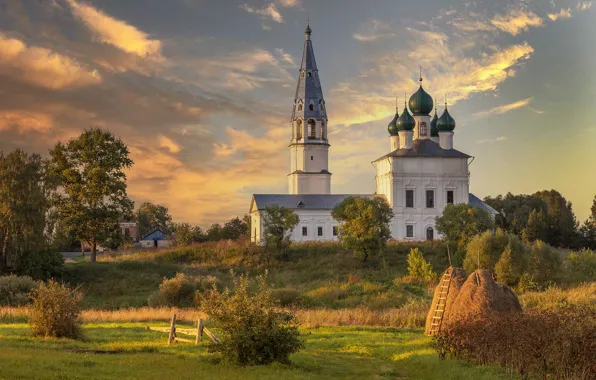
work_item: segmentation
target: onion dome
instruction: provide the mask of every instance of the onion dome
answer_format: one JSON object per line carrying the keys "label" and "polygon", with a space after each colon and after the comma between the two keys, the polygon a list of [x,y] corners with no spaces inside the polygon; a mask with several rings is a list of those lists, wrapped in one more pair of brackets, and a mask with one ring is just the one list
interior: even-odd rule
{"label": "onion dome", "polygon": [[411,96],[408,103],[410,109],[414,115],[428,115],[432,111],[434,103],[432,98],[423,88],[421,84],[418,91]]}
{"label": "onion dome", "polygon": [[397,129],[400,131],[411,131],[413,130],[415,125],[415,121],[408,111],[407,107],[404,107],[404,109],[403,113],[399,117],[396,122]]}
{"label": "onion dome", "polygon": [[431,137],[439,137],[438,132],[437,124],[438,120],[438,117],[435,108],[435,112],[434,116],[431,121],[430,126],[430,133]]}
{"label": "onion dome", "polygon": [[388,125],[388,131],[391,136],[397,136],[398,134],[398,129],[397,124],[396,124],[399,117],[397,110],[396,108],[396,112],[394,117]]}
{"label": "onion dome", "polygon": [[438,119],[437,124],[437,128],[439,132],[452,132],[454,129],[456,125],[455,121],[450,115],[446,107],[445,110],[440,118]]}

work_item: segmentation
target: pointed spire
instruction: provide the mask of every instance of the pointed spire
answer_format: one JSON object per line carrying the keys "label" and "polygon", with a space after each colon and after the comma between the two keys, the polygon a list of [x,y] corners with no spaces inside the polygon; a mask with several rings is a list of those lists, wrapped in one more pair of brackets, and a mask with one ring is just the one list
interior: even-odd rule
{"label": "pointed spire", "polygon": [[420,75],[419,80],[421,84],[423,80],[422,75],[422,71],[421,64],[419,67],[420,71]]}

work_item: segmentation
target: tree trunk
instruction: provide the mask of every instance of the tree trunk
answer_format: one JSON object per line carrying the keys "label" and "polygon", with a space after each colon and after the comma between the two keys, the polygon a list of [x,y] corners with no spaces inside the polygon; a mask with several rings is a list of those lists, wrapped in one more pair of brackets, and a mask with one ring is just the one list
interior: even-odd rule
{"label": "tree trunk", "polygon": [[80,241],[81,252],[83,257],[84,257],[85,250],[84,249],[84,242],[82,241]]}
{"label": "tree trunk", "polygon": [[96,262],[96,255],[97,243],[94,241],[93,240],[91,250],[91,254],[90,258],[91,262]]}
{"label": "tree trunk", "polygon": [[7,250],[9,234],[9,228],[8,226],[5,230],[5,234],[3,243],[2,254],[2,263],[4,267],[7,267],[8,266],[7,257]]}

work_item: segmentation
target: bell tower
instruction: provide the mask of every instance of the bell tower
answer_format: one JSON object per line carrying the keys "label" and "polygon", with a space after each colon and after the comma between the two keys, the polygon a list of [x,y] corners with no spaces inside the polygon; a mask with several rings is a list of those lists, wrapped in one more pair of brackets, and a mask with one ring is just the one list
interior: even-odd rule
{"label": "bell tower", "polygon": [[304,49],[298,79],[291,120],[292,130],[291,142],[289,146],[291,153],[290,173],[288,177],[289,181],[289,194],[330,194],[330,184],[331,174],[328,170],[328,157],[329,145],[327,132],[328,124],[327,114],[311,39],[312,30],[308,25],[305,31]]}

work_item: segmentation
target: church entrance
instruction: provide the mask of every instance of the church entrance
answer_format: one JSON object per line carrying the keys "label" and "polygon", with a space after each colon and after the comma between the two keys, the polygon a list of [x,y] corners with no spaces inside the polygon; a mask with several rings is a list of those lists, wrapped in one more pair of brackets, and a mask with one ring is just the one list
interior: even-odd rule
{"label": "church entrance", "polygon": [[434,238],[434,229],[432,227],[428,227],[426,231],[426,239],[429,240],[433,240]]}

